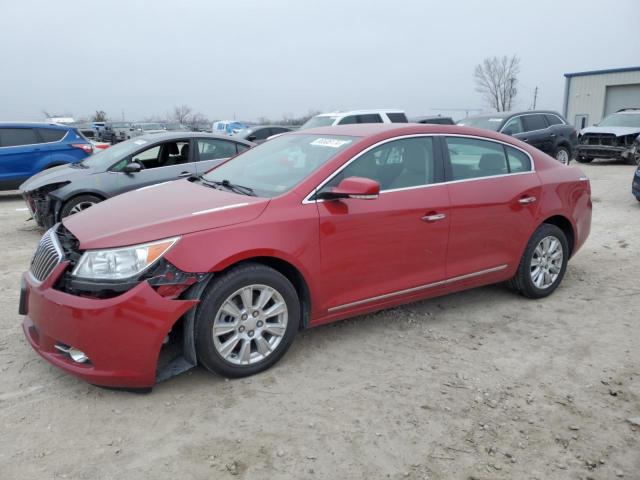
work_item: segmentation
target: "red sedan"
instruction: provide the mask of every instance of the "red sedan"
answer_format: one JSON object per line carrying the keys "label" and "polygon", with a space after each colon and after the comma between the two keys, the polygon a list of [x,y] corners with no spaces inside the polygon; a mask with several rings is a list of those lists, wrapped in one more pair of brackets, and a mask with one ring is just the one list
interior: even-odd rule
{"label": "red sedan", "polygon": [[[589,234],[592,208],[589,181],[579,169],[566,166],[511,136],[456,126],[393,124],[328,127],[286,134],[231,159],[204,175],[144,188],[111,199],[65,220],[45,234],[23,279],[20,309],[28,342],[49,362],[96,385],[144,388],[196,364],[228,377],[251,375],[270,367],[283,356],[298,330],[400,304],[506,280],[525,297],[540,298],[551,294],[563,279],[569,258],[581,247]],[[159,369],[160,353],[173,346],[180,354]]]}

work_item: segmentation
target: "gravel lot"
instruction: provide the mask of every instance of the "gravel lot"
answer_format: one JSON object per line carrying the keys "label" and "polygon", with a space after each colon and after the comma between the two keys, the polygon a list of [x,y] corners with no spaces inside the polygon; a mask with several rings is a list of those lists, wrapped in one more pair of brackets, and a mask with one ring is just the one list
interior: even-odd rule
{"label": "gravel lot", "polygon": [[273,369],[249,379],[229,381],[197,369],[157,386],[151,394],[142,395],[99,389],[64,374],[44,362],[24,340],[17,311],[19,280],[42,233],[29,221],[20,196],[0,194],[0,301],[0,479],[148,479],[169,478],[210,479],[243,478],[348,479],[585,479],[640,478],[640,428],[626,419],[640,416],[640,282],[640,205],[629,192],[634,167],[596,163],[580,167],[592,180],[594,215],[591,238],[570,264],[563,284],[552,297],[534,302],[515,295],[499,285],[408,305],[300,333],[288,355]]}

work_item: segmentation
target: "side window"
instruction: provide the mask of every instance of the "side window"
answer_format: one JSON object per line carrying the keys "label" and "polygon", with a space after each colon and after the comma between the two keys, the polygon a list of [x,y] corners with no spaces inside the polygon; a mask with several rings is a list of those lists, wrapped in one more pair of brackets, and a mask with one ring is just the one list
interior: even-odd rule
{"label": "side window", "polygon": [[539,130],[546,129],[548,126],[545,119],[545,116],[540,114],[532,114],[528,115],[523,115],[523,122],[524,130],[528,132],[529,131]]}
{"label": "side window", "polygon": [[563,121],[558,117],[556,115],[546,114],[545,116],[549,125],[559,125],[563,124]]}
{"label": "side window", "polygon": [[252,134],[254,135],[256,140],[266,140],[270,135],[271,137],[271,133],[269,128],[262,128],[257,130]]}
{"label": "side window", "polygon": [[233,156],[237,153],[236,149],[235,142],[218,139],[203,139],[199,138],[197,141],[198,146],[199,160],[203,161],[227,158]]}
{"label": "side window", "polygon": [[376,114],[364,114],[360,115],[357,115],[357,123],[366,123],[364,124],[373,123],[383,123],[381,118],[380,115]]}
{"label": "side window", "polygon": [[44,128],[38,128],[38,132],[44,142],[56,142],[61,140],[67,134],[67,130],[62,129]]}
{"label": "side window", "polygon": [[368,178],[379,182],[381,190],[387,190],[417,186],[435,183],[435,163],[433,151],[433,139],[429,137],[419,137],[398,140],[386,143],[369,151],[355,160],[331,180],[324,188],[336,187],[345,178],[354,176]]}
{"label": "side window", "polygon": [[513,118],[508,121],[502,129],[502,133],[504,133],[508,135],[512,135],[520,133],[524,131],[522,123],[522,117],[518,116]]}
{"label": "side window", "polygon": [[392,123],[406,123],[409,121],[404,113],[387,113],[387,116]]}
{"label": "side window", "polygon": [[507,154],[511,173],[525,172],[531,170],[531,161],[529,157],[522,151],[512,147],[505,147]]}
{"label": "side window", "polygon": [[340,125],[349,124],[353,124],[358,123],[357,118],[358,117],[351,115],[353,116],[348,116],[343,118],[338,124]]}
{"label": "side window", "polygon": [[271,128],[271,135],[272,135],[289,132],[290,130],[286,128],[280,127],[275,127]]}
{"label": "side window", "polygon": [[133,156],[132,161],[142,164],[145,169],[150,168],[154,168],[158,166],[159,159],[161,146],[158,145],[142,151],[138,153]]}
{"label": "side window", "polygon": [[246,145],[240,143],[236,143],[236,152],[239,153],[240,153],[249,149],[250,147]]}
{"label": "side window", "polygon": [[5,147],[27,145],[42,143],[33,128],[2,128],[0,131],[0,146]]}
{"label": "side window", "polygon": [[509,173],[504,149],[502,145],[494,142],[472,138],[456,137],[447,137],[446,141],[448,148],[451,164],[453,180],[460,180],[485,177],[505,174]]}

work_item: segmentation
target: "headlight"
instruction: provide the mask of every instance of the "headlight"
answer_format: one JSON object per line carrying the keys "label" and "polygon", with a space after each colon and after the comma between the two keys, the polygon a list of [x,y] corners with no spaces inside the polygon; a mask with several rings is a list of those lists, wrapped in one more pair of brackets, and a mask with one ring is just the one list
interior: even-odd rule
{"label": "headlight", "polygon": [[83,254],[72,273],[73,276],[82,278],[106,280],[114,280],[127,279],[140,274],[158,260],[178,241],[180,237],[171,238],[143,244],[126,247],[101,250],[89,250]]}

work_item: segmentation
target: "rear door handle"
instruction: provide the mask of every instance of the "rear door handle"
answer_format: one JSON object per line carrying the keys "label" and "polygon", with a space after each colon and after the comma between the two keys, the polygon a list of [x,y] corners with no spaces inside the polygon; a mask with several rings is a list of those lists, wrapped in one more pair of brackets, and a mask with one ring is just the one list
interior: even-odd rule
{"label": "rear door handle", "polygon": [[180,177],[187,177],[191,175],[191,172],[185,171],[186,172],[182,172],[177,176]]}
{"label": "rear door handle", "polygon": [[527,197],[520,198],[518,201],[520,204],[525,205],[531,204],[537,201],[537,198],[534,196],[525,196]]}
{"label": "rear door handle", "polygon": [[428,222],[433,222],[444,219],[446,218],[446,214],[442,213],[437,213],[439,214],[430,214],[422,217],[421,220]]}

